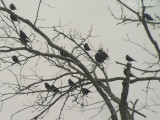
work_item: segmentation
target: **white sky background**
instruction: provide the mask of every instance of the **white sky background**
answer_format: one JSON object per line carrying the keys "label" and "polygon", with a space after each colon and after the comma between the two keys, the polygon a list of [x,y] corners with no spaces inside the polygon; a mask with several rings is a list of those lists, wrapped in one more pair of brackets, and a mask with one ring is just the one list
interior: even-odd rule
{"label": "white sky background", "polygon": [[[129,38],[133,41],[142,45],[145,44],[147,48],[154,52],[153,47],[146,36],[144,29],[141,25],[137,28],[136,24],[120,25],[116,25],[119,21],[115,20],[111,15],[108,9],[108,6],[118,16],[120,16],[120,9],[116,2],[111,0],[45,0],[45,3],[50,5],[52,7],[48,7],[43,4],[39,14],[40,18],[45,20],[38,23],[39,26],[49,26],[58,25],[60,20],[63,25],[70,23],[70,25],[63,29],[67,30],[66,31],[71,29],[80,32],[84,35],[89,31],[92,25],[93,35],[100,36],[88,40],[96,50],[101,46],[107,51],[109,48],[109,53],[110,59],[107,71],[109,78],[116,76],[123,76],[123,67],[119,65],[115,64],[115,61],[126,63],[125,57],[127,53],[139,62],[133,63],[134,66],[139,67],[144,69],[144,61],[153,62],[154,60],[149,54],[136,46],[123,40],[127,38],[127,33],[129,34]],[[39,0],[5,0],[7,7],[10,3],[14,3],[17,8],[18,9],[14,12],[23,17],[32,21],[35,20],[36,12]],[[18,98],[12,99],[5,104],[3,109],[0,113],[0,119],[9,120],[11,115],[21,107],[25,101],[29,103],[30,102],[22,97],[24,96],[18,96]],[[139,105],[145,101],[145,95],[143,91],[147,84],[146,82],[138,83],[131,85],[130,89],[129,100],[135,100],[139,98],[144,98],[139,101]],[[81,114],[77,109],[70,111],[65,111],[65,120],[88,120],[93,115],[92,111]],[[147,119],[141,117],[136,115],[137,119],[138,120],[158,120],[160,115],[158,113],[160,113],[159,107],[151,107],[158,112],[156,113],[153,113],[147,110],[141,112],[147,115]],[[120,97],[121,87],[121,82],[111,83],[113,92]],[[160,86],[159,82],[154,81],[156,82],[152,82],[150,87],[153,87],[155,91],[153,93],[149,93],[149,96],[155,96],[155,92],[159,96],[158,90],[160,90]],[[24,111],[21,115],[17,115],[13,120],[27,120],[30,118],[30,114],[25,114]],[[106,120],[106,117],[108,117],[108,112],[104,111],[94,120]],[[52,109],[54,112],[50,111],[48,115],[43,120],[50,120],[52,117],[54,120],[54,114],[59,114],[54,111],[58,106]],[[154,17],[154,13],[160,15],[158,7],[146,11]],[[4,80],[10,80],[11,78],[6,71],[0,74]],[[140,76],[141,74],[134,70],[132,71],[136,76]],[[63,46],[71,46],[63,42]],[[51,33],[46,30],[45,33],[51,35]],[[132,8],[135,8],[134,4],[132,4]],[[129,0],[133,3],[134,3],[134,0]],[[43,68],[47,71],[49,68]],[[151,25],[149,29],[153,29]],[[96,95],[94,99],[98,97]],[[156,32],[152,35],[157,34]]]}

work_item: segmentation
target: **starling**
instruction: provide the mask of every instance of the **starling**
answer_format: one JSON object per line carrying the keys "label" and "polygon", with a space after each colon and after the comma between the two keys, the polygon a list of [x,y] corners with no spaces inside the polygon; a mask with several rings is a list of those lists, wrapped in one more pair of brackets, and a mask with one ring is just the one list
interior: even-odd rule
{"label": "starling", "polygon": [[147,20],[152,21],[154,20],[149,14],[145,13],[144,16]]}
{"label": "starling", "polygon": [[16,63],[17,63],[21,65],[21,63],[20,63],[18,58],[16,56],[12,56],[12,60]]}
{"label": "starling", "polygon": [[128,62],[137,61],[135,60],[128,55],[126,55],[126,59]]}
{"label": "starling", "polygon": [[59,88],[57,88],[53,85],[49,88],[52,90],[56,93],[62,93],[57,89]]}
{"label": "starling", "polygon": [[100,63],[104,62],[104,60],[101,54],[97,52],[95,55],[95,60]]}
{"label": "starling", "polygon": [[52,89],[51,88],[51,86],[47,83],[45,83],[45,88],[48,90]]}
{"label": "starling", "polygon": [[10,14],[10,17],[12,21],[16,21],[19,22],[17,18],[14,14]]}
{"label": "starling", "polygon": [[97,51],[101,54],[101,57],[105,60],[107,60],[109,58],[108,54],[104,52],[104,51],[100,49],[100,50]]}
{"label": "starling", "polygon": [[27,39],[29,39],[25,33],[21,30],[20,31],[20,38]]}
{"label": "starling", "polygon": [[[124,75],[127,76],[127,69],[124,69]],[[131,77],[136,77],[134,75],[130,73],[129,77],[130,76]]]}
{"label": "starling", "polygon": [[76,84],[70,79],[69,78],[68,83],[70,86],[74,86]]}
{"label": "starling", "polygon": [[84,45],[84,49],[87,51],[91,50],[89,47],[89,46],[86,42]]}
{"label": "starling", "polygon": [[82,88],[81,90],[84,96],[85,95],[89,95],[87,94],[91,92],[91,91],[85,88]]}
{"label": "starling", "polygon": [[15,8],[14,4],[10,4],[10,9],[12,10],[16,10],[16,6]]}

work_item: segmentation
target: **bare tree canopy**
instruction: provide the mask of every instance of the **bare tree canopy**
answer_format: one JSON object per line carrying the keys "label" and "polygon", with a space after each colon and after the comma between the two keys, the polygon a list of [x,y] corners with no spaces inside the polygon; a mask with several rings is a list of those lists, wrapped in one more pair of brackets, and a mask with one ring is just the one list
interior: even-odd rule
{"label": "bare tree canopy", "polygon": [[[56,120],[67,120],[64,113],[67,111],[73,116],[75,115],[71,112],[75,110],[82,113],[88,113],[88,119],[92,119],[96,120],[101,113],[105,114],[107,120],[127,120],[148,119],[149,113],[158,115],[160,103],[160,97],[159,88],[154,88],[153,85],[160,85],[160,54],[159,41],[160,15],[155,8],[160,7],[160,2],[155,0],[150,0],[146,1],[142,0],[137,1],[131,0],[132,1],[118,0],[112,1],[110,5],[106,6],[107,16],[111,16],[105,21],[109,26],[109,18],[116,26],[114,33],[108,26],[108,32],[104,31],[108,36],[117,37],[116,33],[125,34],[121,29],[119,32],[119,27],[126,29],[125,38],[120,38],[116,40],[107,41],[103,44],[98,40],[94,42],[95,39],[101,39],[101,35],[96,35],[96,29],[89,22],[90,29],[86,32],[79,32],[79,30],[70,28],[71,22],[63,25],[63,20],[59,20],[58,24],[54,23],[50,24],[51,18],[45,16],[53,16],[52,10],[58,6],[52,6],[51,1],[38,0],[35,4],[25,1],[23,6],[21,2],[21,8],[13,1],[7,1],[1,0],[0,13],[0,73],[2,80],[0,84],[0,101],[1,113],[2,111],[15,105],[21,109],[11,109],[14,111],[9,115],[11,120],[16,120],[20,119],[27,120],[51,119]],[[28,18],[21,10],[27,11],[30,17]],[[74,8],[79,17],[78,19],[82,19],[81,14],[78,14],[79,11]],[[26,115],[24,118],[18,117],[19,114]],[[29,10],[29,6],[34,6],[34,10]],[[142,34],[133,34],[140,30]],[[142,60],[142,54],[145,54],[145,60]],[[101,24],[107,29],[106,23]],[[84,7],[86,12],[91,10]],[[105,46],[113,42],[112,46]],[[141,39],[141,42],[137,41],[136,38]],[[97,20],[99,15],[95,13]],[[46,9],[51,9],[48,13]],[[127,43],[127,47],[122,45]],[[135,54],[130,55],[130,51]],[[13,104],[9,107],[5,107],[8,105]],[[90,116],[88,111],[93,114]],[[110,49],[120,47],[113,50]],[[116,57],[113,57],[115,53]]]}

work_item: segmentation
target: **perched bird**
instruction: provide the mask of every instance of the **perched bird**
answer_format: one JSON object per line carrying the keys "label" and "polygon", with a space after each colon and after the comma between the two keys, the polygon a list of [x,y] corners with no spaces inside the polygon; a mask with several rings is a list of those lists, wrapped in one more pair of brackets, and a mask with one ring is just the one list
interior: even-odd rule
{"label": "perched bird", "polygon": [[49,88],[52,90],[56,93],[62,93],[57,89],[59,88],[57,88],[53,85]]}
{"label": "perched bird", "polygon": [[16,10],[16,8],[14,4],[10,4],[10,9],[12,10]]}
{"label": "perched bird", "polygon": [[27,39],[29,39],[25,33],[21,30],[20,31],[20,38]]}
{"label": "perched bird", "polygon": [[109,58],[108,54],[104,52],[104,51],[100,49],[100,50],[97,51],[101,54],[101,57],[105,60],[107,60]]}
{"label": "perched bird", "polygon": [[95,55],[95,60],[100,63],[104,62],[104,60],[101,54],[97,52]]}
{"label": "perched bird", "polygon": [[[127,69],[124,69],[124,75],[127,76]],[[136,77],[134,75],[130,73],[129,77],[130,76],[131,77]]]}
{"label": "perched bird", "polygon": [[17,18],[14,14],[10,14],[10,17],[12,21],[16,21],[19,22]]}
{"label": "perched bird", "polygon": [[51,88],[51,86],[47,83],[45,83],[45,88],[48,90],[52,89]]}
{"label": "perched bird", "polygon": [[153,21],[154,20],[149,14],[145,13],[144,15],[144,19],[145,18],[150,21]]}
{"label": "perched bird", "polygon": [[85,95],[89,95],[87,94],[91,92],[91,91],[85,88],[82,88],[81,90],[84,96]]}
{"label": "perched bird", "polygon": [[70,79],[69,78],[68,83],[71,87],[75,85],[75,83]]}
{"label": "perched bird", "polygon": [[126,59],[128,62],[137,61],[135,60],[128,55],[126,55]]}
{"label": "perched bird", "polygon": [[85,43],[84,45],[84,49],[87,51],[91,50],[89,47],[88,43]]}
{"label": "perched bird", "polygon": [[18,58],[16,56],[12,56],[12,60],[16,63],[17,63],[21,65],[21,63],[20,63]]}

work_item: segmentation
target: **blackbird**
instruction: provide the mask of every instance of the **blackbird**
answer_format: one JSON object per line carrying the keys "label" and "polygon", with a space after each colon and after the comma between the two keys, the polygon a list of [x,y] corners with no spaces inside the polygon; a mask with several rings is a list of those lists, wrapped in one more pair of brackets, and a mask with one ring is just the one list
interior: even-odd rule
{"label": "blackbird", "polygon": [[152,21],[154,20],[149,14],[145,13],[144,16],[147,20]]}
{"label": "blackbird", "polygon": [[99,51],[98,49],[98,51],[103,59],[105,60],[110,57],[108,55],[108,54],[104,52],[104,51],[100,49]]}
{"label": "blackbird", "polygon": [[48,90],[52,89],[51,88],[51,86],[47,83],[45,83],[45,88]]}
{"label": "blackbird", "polygon": [[20,63],[18,58],[16,56],[12,56],[12,60],[16,63],[17,63],[21,65],[21,63]]}
{"label": "blackbird", "polygon": [[29,39],[25,33],[21,30],[20,31],[20,38],[27,39]]}
{"label": "blackbird", "polygon": [[19,39],[23,45],[24,45],[28,44],[26,43],[31,41],[28,40],[20,37]]}
{"label": "blackbird", "polygon": [[89,47],[89,46],[86,42],[84,45],[84,49],[87,51],[91,50]]}
{"label": "blackbird", "polygon": [[104,62],[104,60],[101,54],[97,52],[95,55],[95,60],[100,63]]}
{"label": "blackbird", "polygon": [[135,60],[128,55],[126,55],[126,59],[128,62],[137,61]]}
{"label": "blackbird", "polygon": [[10,17],[12,21],[16,21],[19,22],[16,16],[12,14],[10,14]]}
{"label": "blackbird", "polygon": [[68,83],[70,86],[74,86],[76,84],[70,79],[69,78]]}
{"label": "blackbird", "polygon": [[85,95],[89,95],[87,94],[91,92],[91,91],[85,88],[82,88],[81,90],[84,96]]}
{"label": "blackbird", "polygon": [[57,88],[53,85],[49,88],[52,90],[56,93],[62,93],[57,89],[59,88]]}
{"label": "blackbird", "polygon": [[[124,69],[124,75],[127,76],[127,69]],[[130,76],[131,77],[136,77],[134,75],[130,73],[129,77]]]}
{"label": "blackbird", "polygon": [[12,10],[16,10],[16,8],[14,4],[10,4],[10,9]]}

